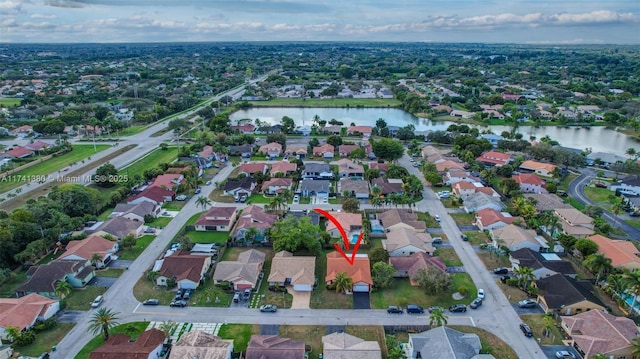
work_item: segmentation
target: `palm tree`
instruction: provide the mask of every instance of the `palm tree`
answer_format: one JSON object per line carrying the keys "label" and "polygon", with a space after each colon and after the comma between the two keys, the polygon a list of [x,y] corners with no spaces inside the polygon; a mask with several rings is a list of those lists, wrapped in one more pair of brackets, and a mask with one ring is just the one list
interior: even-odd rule
{"label": "palm tree", "polygon": [[555,320],[551,314],[548,314],[543,317],[544,331],[545,338],[546,337],[548,337],[550,333],[551,330],[555,324]]}
{"label": "palm tree", "polygon": [[633,296],[633,300],[631,306],[634,310],[637,299],[637,296],[640,295],[640,272],[636,271],[630,271],[626,270],[624,274],[624,281],[626,285],[627,289]]}
{"label": "palm tree", "polygon": [[599,283],[602,276],[606,276],[612,269],[612,260],[604,256],[604,254],[596,254],[598,253],[589,255],[582,264],[589,268],[592,273],[596,275],[596,284]]}
{"label": "palm tree", "polygon": [[258,235],[260,235],[260,231],[255,227],[250,227],[245,231],[244,236],[244,240],[246,244],[254,243]]}
{"label": "palm tree", "polygon": [[20,331],[19,328],[12,326],[7,326],[5,329],[5,335],[10,341],[14,342],[19,335],[20,335]]}
{"label": "palm tree", "polygon": [[284,198],[284,202],[285,204],[293,198],[293,193],[290,188],[286,188],[284,189],[283,189],[280,195]]}
{"label": "palm tree", "polygon": [[171,336],[178,324],[170,320],[169,321],[165,321],[161,323],[158,327],[158,329],[162,331],[164,334],[166,338],[169,343],[171,342]]}
{"label": "palm tree", "polygon": [[346,292],[351,290],[352,288],[352,278],[348,277],[346,272],[339,272],[341,273],[337,273],[335,280],[334,279],[336,292],[342,292],[346,293]]}
{"label": "palm tree", "polygon": [[99,309],[94,313],[90,322],[89,330],[95,335],[101,332],[103,333],[105,342],[109,337],[109,333],[110,329],[119,324],[117,321],[120,313],[114,312],[110,309],[104,307]]}
{"label": "palm tree", "polygon": [[197,206],[201,206],[203,209],[203,211],[207,209],[206,208],[212,204],[212,201],[208,198],[204,196],[199,196],[196,200],[196,202],[195,202]]}
{"label": "palm tree", "polygon": [[441,308],[434,308],[430,316],[430,326],[433,327],[437,327],[448,324],[448,316],[446,316]]}
{"label": "palm tree", "polygon": [[275,211],[276,215],[280,209],[284,208],[286,202],[285,198],[281,195],[278,195],[274,197],[270,203],[270,207]]}
{"label": "palm tree", "polygon": [[73,288],[71,284],[66,281],[61,280],[56,282],[55,288],[55,292],[58,297],[62,299],[63,298],[70,294]]}
{"label": "palm tree", "polygon": [[94,267],[98,268],[98,264],[102,262],[103,258],[99,253],[93,253],[91,257],[91,262]]}
{"label": "palm tree", "polygon": [[607,279],[607,285],[606,289],[609,294],[613,296],[621,297],[621,296],[627,289],[626,280],[622,275],[618,274],[612,274]]}
{"label": "palm tree", "polygon": [[156,271],[149,271],[148,273],[147,271],[146,278],[148,279],[153,283],[155,284],[156,280],[160,275],[160,273]]}
{"label": "palm tree", "polygon": [[531,280],[535,279],[535,275],[533,272],[533,268],[528,267],[524,266],[520,266],[514,269],[514,273],[518,277],[519,285],[522,289],[526,291],[528,287]]}
{"label": "palm tree", "polygon": [[632,339],[633,350],[632,351],[632,355],[640,355],[640,337],[635,337],[637,338]]}

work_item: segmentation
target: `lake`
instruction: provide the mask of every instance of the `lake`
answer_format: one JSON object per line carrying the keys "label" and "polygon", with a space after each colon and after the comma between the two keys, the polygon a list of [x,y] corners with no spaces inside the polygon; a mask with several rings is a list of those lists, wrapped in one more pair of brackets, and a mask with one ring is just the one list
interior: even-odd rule
{"label": "lake", "polygon": [[[446,121],[432,121],[428,119],[416,117],[405,111],[395,108],[304,108],[270,107],[268,108],[253,108],[235,112],[230,117],[232,124],[243,119],[259,120],[274,124],[280,123],[281,117],[286,116],[293,118],[297,125],[312,125],[312,120],[315,115],[326,121],[333,119],[343,122],[346,127],[351,124],[374,126],[377,119],[383,118],[387,124],[402,127],[412,123],[418,131],[428,131],[445,130],[454,122]],[[632,137],[601,126],[595,126],[588,129],[577,127],[568,128],[545,126],[537,128],[530,126],[520,126],[517,131],[523,134],[525,139],[535,135],[538,139],[547,135],[554,140],[558,141],[562,146],[584,150],[589,147],[594,152],[606,152],[624,156],[627,149],[633,147],[640,152],[640,142]],[[512,126],[474,126],[481,128],[490,128],[494,133],[499,134],[503,131],[511,131]]]}

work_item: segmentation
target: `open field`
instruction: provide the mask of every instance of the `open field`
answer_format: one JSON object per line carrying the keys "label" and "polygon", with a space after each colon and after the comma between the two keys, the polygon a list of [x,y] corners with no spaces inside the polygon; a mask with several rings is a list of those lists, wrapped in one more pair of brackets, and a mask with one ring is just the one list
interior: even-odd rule
{"label": "open field", "polygon": [[255,101],[249,102],[255,107],[398,107],[401,103],[396,99],[365,99],[343,98],[330,99],[308,98],[303,99],[299,98],[277,98],[267,101]]}
{"label": "open field", "polygon": [[[131,323],[123,324],[115,326],[110,332],[111,335],[118,333],[122,333],[128,336],[133,340],[137,339],[140,334],[145,331],[149,324],[149,322],[133,322]],[[91,352],[99,347],[104,344],[104,340],[102,334],[99,334],[90,341],[75,357],[75,359],[88,359]]]}
{"label": "open field", "polygon": [[[12,178],[17,178],[14,180],[0,181],[0,193],[6,192],[32,181],[28,178],[34,178],[36,182],[38,178],[46,178],[47,175],[59,176],[71,176],[67,173],[62,173],[59,171],[68,166],[72,163],[84,160],[98,152],[102,151],[110,147],[109,145],[96,145],[96,152],[92,145],[74,145],[73,150],[59,156],[53,157],[30,167],[11,174],[7,179]],[[35,161],[39,161],[37,158]]]}
{"label": "open field", "polygon": [[22,99],[18,98],[0,98],[0,107],[10,107],[19,106],[21,103]]}

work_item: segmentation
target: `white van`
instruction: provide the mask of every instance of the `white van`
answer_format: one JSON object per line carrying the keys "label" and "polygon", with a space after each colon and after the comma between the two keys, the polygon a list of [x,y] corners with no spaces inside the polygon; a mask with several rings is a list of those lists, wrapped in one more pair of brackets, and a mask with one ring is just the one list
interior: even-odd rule
{"label": "white van", "polygon": [[92,308],[96,308],[100,306],[103,301],[103,296],[101,295],[97,297],[96,297],[92,303],[91,306]]}

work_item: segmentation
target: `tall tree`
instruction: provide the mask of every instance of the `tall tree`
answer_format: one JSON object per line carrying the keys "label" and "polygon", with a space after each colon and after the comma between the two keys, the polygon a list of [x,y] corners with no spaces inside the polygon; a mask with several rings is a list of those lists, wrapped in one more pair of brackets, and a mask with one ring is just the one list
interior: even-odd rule
{"label": "tall tree", "polygon": [[374,287],[379,288],[389,288],[393,282],[396,271],[393,265],[380,261],[373,264],[371,272]]}
{"label": "tall tree", "polygon": [[118,315],[121,313],[115,312],[110,309],[104,307],[98,309],[93,315],[90,321],[89,329],[94,335],[102,332],[105,341],[109,339],[110,331],[113,327],[119,324],[118,321],[119,320]]}
{"label": "tall tree", "polygon": [[203,211],[207,209],[207,207],[211,205],[212,203],[212,201],[208,198],[204,196],[199,196],[196,200],[196,205],[201,206],[203,210]]}
{"label": "tall tree", "polygon": [[62,299],[66,297],[66,296],[70,294],[73,288],[71,284],[64,280],[60,280],[56,282],[55,288],[55,292],[58,297]]}
{"label": "tall tree", "polygon": [[446,316],[441,308],[433,308],[433,309],[430,315],[430,326],[433,327],[437,327],[448,324],[448,316]]}
{"label": "tall tree", "polygon": [[102,255],[101,255],[98,253],[93,253],[91,257],[91,262],[94,267],[98,268],[99,263],[101,263],[103,259]]}
{"label": "tall tree", "polygon": [[596,283],[599,283],[600,279],[608,274],[612,269],[612,259],[608,258],[603,254],[596,254],[598,253],[589,255],[584,261],[583,264],[594,274],[596,274]]}
{"label": "tall tree", "polygon": [[336,293],[337,292],[341,293],[339,292],[346,293],[347,291],[351,291],[352,287],[353,287],[352,278],[348,277],[346,272],[340,272],[336,274],[336,277],[334,281]]}
{"label": "tall tree", "polygon": [[638,295],[640,295],[640,272],[636,271],[630,271],[626,270],[624,274],[624,282],[627,289],[633,295],[633,299],[632,303],[630,307],[634,309],[637,299]]}

